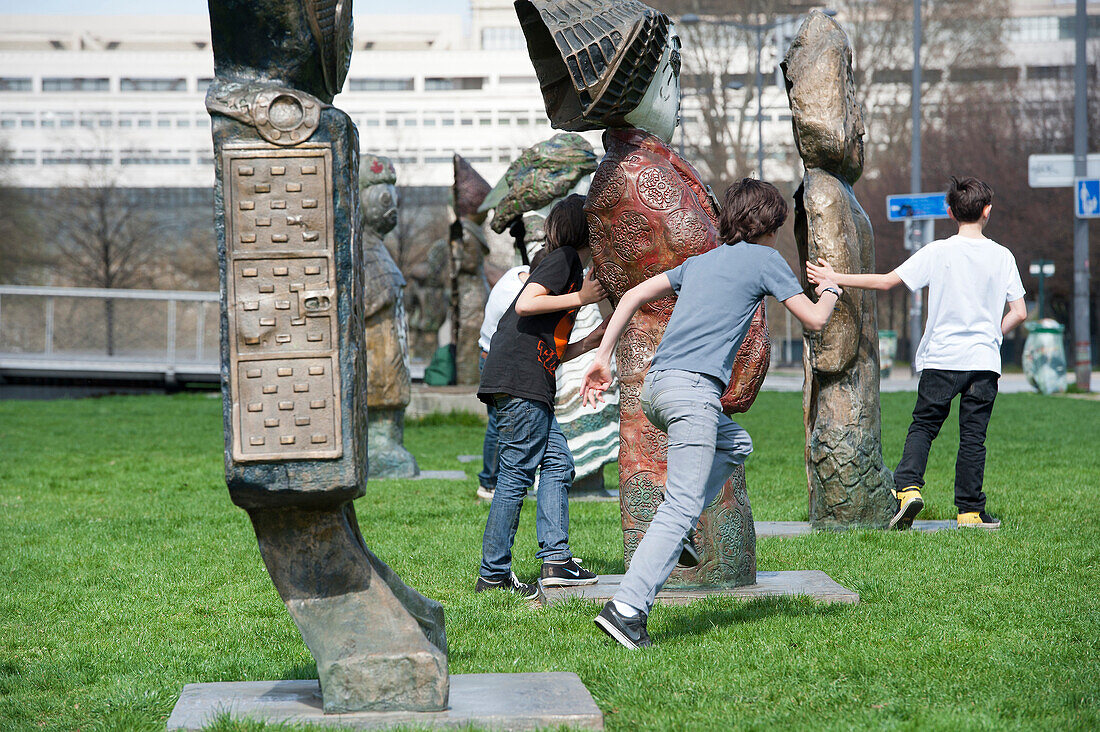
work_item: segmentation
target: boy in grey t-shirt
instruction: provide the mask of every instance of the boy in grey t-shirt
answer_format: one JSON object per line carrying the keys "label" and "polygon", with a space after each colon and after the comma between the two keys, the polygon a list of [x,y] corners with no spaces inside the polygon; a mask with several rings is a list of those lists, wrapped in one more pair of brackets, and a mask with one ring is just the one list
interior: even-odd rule
{"label": "boy in grey t-shirt", "polygon": [[678,267],[648,279],[623,295],[582,384],[582,403],[596,403],[611,382],[609,363],[612,349],[635,312],[647,302],[673,294],[678,296],[673,312],[643,385],[640,402],[648,419],[669,436],[665,496],[636,551],[618,592],[603,608],[594,622],[628,649],[651,645],[645,623],[654,598],[679,559],[687,565],[699,562],[686,536],[734,470],[753,451],[749,433],[722,412],[720,398],[731,376],[733,362],[761,300],[768,294],[778,298],[810,331],[824,328],[841,293],[831,281],[817,286],[818,303],[807,298],[792,271],[773,246],[789,208],[774,185],[747,178],[729,188],[718,228],[724,245],[685,261]]}
{"label": "boy in grey t-shirt", "polygon": [[949,413],[954,397],[959,396],[960,439],[954,488],[958,527],[997,529],[1001,522],[986,512],[986,498],[983,491],[986,431],[996,397],[1001,367],[1000,348],[1002,337],[1026,319],[1023,285],[1012,252],[982,234],[992,211],[993,190],[977,178],[952,179],[947,197],[948,209],[959,228],[958,235],[929,244],[888,274],[837,274],[827,262],[806,263],[810,282],[834,281],[848,287],[888,290],[903,282],[912,291],[928,286],[928,320],[913,365],[920,373],[916,404],[900,462],[894,475],[900,507],[889,528],[907,529],[924,505],[921,491],[930,447]]}

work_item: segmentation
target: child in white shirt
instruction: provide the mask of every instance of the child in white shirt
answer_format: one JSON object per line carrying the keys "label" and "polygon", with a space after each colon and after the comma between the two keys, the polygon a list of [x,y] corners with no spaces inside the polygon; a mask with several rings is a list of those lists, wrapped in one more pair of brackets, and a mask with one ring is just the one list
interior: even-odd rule
{"label": "child in white shirt", "polygon": [[985,511],[986,498],[982,490],[986,452],[984,443],[1001,369],[1000,348],[1003,337],[1026,318],[1025,294],[1013,253],[982,234],[991,214],[993,191],[987,184],[973,177],[952,179],[947,199],[950,215],[959,225],[959,234],[924,246],[894,270],[886,275],[836,273],[824,259],[806,265],[810,282],[833,281],[843,287],[888,290],[902,282],[912,291],[928,286],[928,319],[913,366],[921,373],[916,404],[901,460],[894,475],[900,507],[890,524],[891,528],[907,529],[924,504],[920,493],[930,447],[948,414],[954,397],[959,395],[960,442],[956,464],[955,493],[959,527],[999,528],[1000,522]]}

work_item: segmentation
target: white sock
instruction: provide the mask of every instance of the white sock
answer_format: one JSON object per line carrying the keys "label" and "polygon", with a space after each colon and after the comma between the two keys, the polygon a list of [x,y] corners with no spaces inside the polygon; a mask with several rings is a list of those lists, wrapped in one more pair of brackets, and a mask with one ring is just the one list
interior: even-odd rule
{"label": "white sock", "polygon": [[616,600],[612,600],[614,606],[617,612],[626,617],[634,617],[640,614],[641,611],[627,604]]}

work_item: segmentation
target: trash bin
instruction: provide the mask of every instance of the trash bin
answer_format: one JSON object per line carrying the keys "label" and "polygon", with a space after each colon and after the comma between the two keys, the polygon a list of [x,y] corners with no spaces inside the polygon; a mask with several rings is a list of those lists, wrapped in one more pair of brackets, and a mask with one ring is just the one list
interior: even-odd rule
{"label": "trash bin", "polygon": [[1043,394],[1051,394],[1065,391],[1067,386],[1067,366],[1063,338],[1065,326],[1052,319],[1045,319],[1027,324],[1028,334],[1023,350],[1022,361],[1024,373],[1029,383]]}
{"label": "trash bin", "polygon": [[878,330],[879,340],[880,377],[885,378],[889,377],[897,351],[898,343],[897,332],[893,330]]}

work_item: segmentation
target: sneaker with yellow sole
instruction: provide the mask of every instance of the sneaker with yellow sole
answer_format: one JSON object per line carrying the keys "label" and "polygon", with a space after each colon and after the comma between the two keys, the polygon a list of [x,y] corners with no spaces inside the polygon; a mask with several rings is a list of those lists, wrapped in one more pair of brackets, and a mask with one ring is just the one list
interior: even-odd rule
{"label": "sneaker with yellow sole", "polygon": [[924,503],[918,486],[910,486],[905,489],[894,491],[895,496],[899,501],[899,508],[895,516],[891,519],[888,528],[902,530],[909,529],[918,513],[923,509]]}
{"label": "sneaker with yellow sole", "polygon": [[995,530],[1000,528],[1001,524],[1000,520],[989,515],[985,510],[978,512],[960,512],[957,517],[957,524],[959,528],[979,528],[989,530]]}

